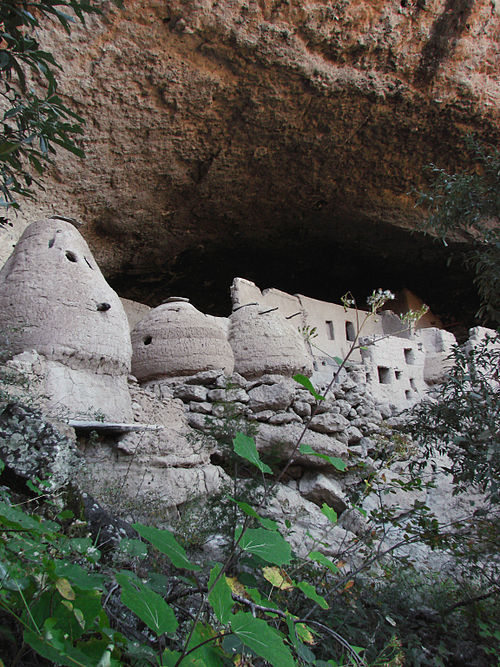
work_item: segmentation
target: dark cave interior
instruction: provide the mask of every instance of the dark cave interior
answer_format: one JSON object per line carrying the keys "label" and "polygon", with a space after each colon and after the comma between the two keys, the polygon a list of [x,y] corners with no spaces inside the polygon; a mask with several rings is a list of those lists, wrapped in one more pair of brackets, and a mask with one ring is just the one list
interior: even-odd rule
{"label": "dark cave interior", "polygon": [[383,223],[367,225],[365,220],[363,226],[350,223],[342,228],[342,233],[328,233],[316,226],[316,231],[297,229],[284,234],[274,232],[265,239],[259,239],[257,235],[221,237],[199,243],[165,262],[166,266],[135,271],[133,276],[124,271],[109,280],[121,296],[155,306],[171,295],[186,296],[200,310],[213,315],[228,316],[231,309],[229,288],[234,277],[239,276],[253,281],[261,289],[274,287],[292,294],[300,293],[314,298],[337,303],[348,290],[353,294],[360,308],[364,308],[366,297],[376,288],[389,289],[396,292],[405,288],[418,295],[459,339],[464,337],[468,328],[478,323],[474,317],[479,305],[471,274],[464,268],[463,257],[468,248],[460,244],[444,245],[440,240]]}

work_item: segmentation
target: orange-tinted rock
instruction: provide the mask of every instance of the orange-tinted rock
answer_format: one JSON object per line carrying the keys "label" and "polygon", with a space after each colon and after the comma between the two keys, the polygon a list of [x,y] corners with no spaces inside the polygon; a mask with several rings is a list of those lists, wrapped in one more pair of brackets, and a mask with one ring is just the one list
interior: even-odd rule
{"label": "orange-tinted rock", "polygon": [[[53,27],[45,33],[45,48],[53,51],[64,66],[60,85],[66,99],[86,118],[84,162],[61,153],[51,179],[35,204],[26,203],[23,215],[30,217],[32,208],[64,206],[69,214],[89,221],[85,234],[106,274],[127,279],[127,297],[160,302],[161,290],[151,299],[152,283],[171,280],[171,273],[192,276],[198,261],[221,245],[229,259],[248,249],[272,248],[275,254],[289,244],[335,247],[340,241],[360,250],[370,245],[388,265],[405,251],[380,223],[413,227],[420,215],[409,192],[425,185],[424,167],[432,162],[454,171],[467,163],[464,138],[471,133],[494,145],[499,137],[500,18],[497,4],[489,0],[355,0],[327,3],[317,0],[284,3],[189,0],[128,0],[124,9],[88,22],[89,30],[76,26],[71,39]],[[416,274],[423,263],[412,251],[418,240],[409,237],[406,250]],[[130,288],[130,276],[144,284],[143,290]]]}

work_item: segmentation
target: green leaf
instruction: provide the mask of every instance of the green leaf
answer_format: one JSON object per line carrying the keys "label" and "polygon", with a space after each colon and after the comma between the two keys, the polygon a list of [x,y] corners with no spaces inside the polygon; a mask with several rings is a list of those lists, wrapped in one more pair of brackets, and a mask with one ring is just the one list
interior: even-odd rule
{"label": "green leaf", "polygon": [[[224,663],[220,661],[214,665],[212,664],[203,662],[205,655],[202,657],[193,657],[198,653],[197,651],[183,658],[181,664],[182,667],[209,667],[215,667]],[[179,658],[181,657],[181,653],[177,651],[171,651],[167,648],[162,655],[162,665],[165,667],[175,667],[178,663]]]}
{"label": "green leaf", "polygon": [[341,357],[334,356],[333,359],[339,366],[341,366],[343,362],[343,359],[339,358]]}
{"label": "green leaf", "polygon": [[78,644],[79,649],[87,655],[87,664],[97,667],[122,667],[123,663],[120,661],[112,657],[112,652],[114,647],[112,642],[110,642],[108,638],[100,639],[95,638],[84,642],[80,641]]}
{"label": "green leaf", "polygon": [[338,516],[334,509],[330,507],[325,503],[324,502],[321,508],[321,512],[328,518],[331,523],[335,525],[337,523],[338,517]]}
{"label": "green leaf", "polygon": [[[218,580],[208,596],[208,600],[216,616],[223,625],[228,623],[231,617],[231,611],[234,605],[230,588],[226,581],[225,577],[223,574]],[[211,570],[207,589],[211,589],[214,582],[222,569],[222,565],[218,562]]]}
{"label": "green leaf", "polygon": [[193,571],[198,571],[202,568],[189,560],[183,547],[177,541],[172,533],[165,529],[159,529],[137,523],[132,526],[142,537],[148,541],[171,560],[172,564],[176,567]]}
{"label": "green leaf", "polygon": [[71,563],[67,561],[56,561],[55,568],[55,573],[60,577],[65,577],[74,585],[83,590],[90,590],[97,589],[102,590],[104,587],[105,576],[99,574],[89,573],[82,567],[75,563]]}
{"label": "green leaf", "polygon": [[177,628],[178,623],[174,613],[161,596],[154,592],[135,577],[130,577],[128,572],[116,573],[116,579],[122,588],[121,599],[123,603],[132,611],[152,630],[159,636],[165,633],[173,634]]}
{"label": "green leaf", "polygon": [[[223,662],[223,655],[221,649],[213,642],[209,642],[200,646],[187,656],[186,661],[184,659],[181,665],[195,665],[198,667],[219,667]],[[203,642],[216,636],[217,634],[211,626],[198,623],[194,631],[188,646],[189,650],[193,649]],[[186,662],[191,659],[193,662]]]}
{"label": "green leaf", "polygon": [[296,664],[289,649],[286,647],[280,634],[261,619],[255,618],[250,613],[242,612],[238,612],[233,618],[231,622],[231,629],[244,645],[248,647],[275,667],[294,667]]}
{"label": "green leaf", "polygon": [[299,582],[295,583],[296,587],[300,589],[304,594],[308,598],[312,600],[317,603],[320,607],[324,609],[328,609],[330,607],[326,601],[322,596],[318,595],[314,587],[310,584],[306,582]]}
{"label": "green leaf", "polygon": [[293,376],[294,380],[308,390],[311,395],[317,400],[325,400],[325,397],[319,394],[316,390],[311,382],[307,377],[302,374],[297,374]]}
{"label": "green leaf", "polygon": [[339,569],[334,563],[320,552],[316,551],[311,551],[309,554],[309,558],[322,565],[326,567],[333,573],[338,573]]}
{"label": "green leaf", "polygon": [[337,457],[332,457],[328,455],[324,454],[317,453],[310,445],[304,443],[300,445],[299,450],[301,453],[317,457],[328,462],[338,470],[341,471],[345,471],[347,468],[347,464],[341,459]]}
{"label": "green leaf", "polygon": [[248,516],[252,517],[256,519],[260,522],[262,526],[270,530],[278,530],[278,524],[274,521],[270,519],[261,516],[257,513],[255,509],[245,502],[237,500],[228,495],[229,500],[237,504],[244,513]]}
{"label": "green leaf", "polygon": [[[27,629],[23,635],[24,642],[28,645],[41,656],[49,660],[54,664],[69,667],[75,667],[75,665],[88,665],[88,660],[86,655],[73,647],[70,639],[65,639],[62,631],[58,631],[49,627],[46,621],[43,634],[39,634]],[[48,618],[47,621],[54,620]]]}
{"label": "green leaf", "polygon": [[295,624],[293,616],[287,615],[286,620],[290,640],[294,647],[299,657],[307,664],[317,664],[315,661],[315,657],[311,650],[303,643],[299,635],[299,631],[303,634],[307,635],[308,640],[312,639],[312,635],[307,626],[300,624]]}
{"label": "green leaf", "polygon": [[6,141],[1,143],[0,144],[0,160],[4,157],[9,155],[15,151],[21,146],[21,142],[10,142]]}
{"label": "green leaf", "polygon": [[[166,575],[160,573],[150,572],[148,578],[148,584],[152,590],[158,593],[163,595],[167,594],[168,589],[171,582],[171,578]],[[194,585],[191,581],[188,585]]]}
{"label": "green leaf", "polygon": [[110,625],[103,611],[101,601],[102,593],[96,590],[80,591],[73,603],[73,610],[74,618],[69,616],[60,605],[55,611],[54,615],[57,619],[59,628],[64,629],[68,634],[74,638],[79,637],[82,633],[84,628],[90,628],[98,617],[104,615],[100,625]]}
{"label": "green leaf", "polygon": [[120,551],[132,557],[138,557],[142,558],[146,556],[148,552],[147,547],[142,541],[135,539],[131,539],[125,538],[120,541],[119,546]]}
{"label": "green leaf", "polygon": [[258,453],[254,439],[240,432],[238,432],[233,440],[234,452],[243,458],[259,469],[262,473],[272,473],[271,468],[261,461]]}
{"label": "green leaf", "polygon": [[19,509],[11,506],[8,503],[0,502],[0,522],[10,527],[21,528],[37,533],[48,534],[53,534],[53,537],[60,530],[60,526],[55,522],[44,520],[37,516],[31,516]]}
{"label": "green leaf", "polygon": [[[278,565],[282,565],[290,562],[291,558],[291,548],[288,542],[276,531],[270,531],[259,528],[257,529],[247,529],[240,540],[239,545],[244,551],[257,556],[267,562]],[[243,531],[241,526],[235,530],[235,537],[237,541]]]}

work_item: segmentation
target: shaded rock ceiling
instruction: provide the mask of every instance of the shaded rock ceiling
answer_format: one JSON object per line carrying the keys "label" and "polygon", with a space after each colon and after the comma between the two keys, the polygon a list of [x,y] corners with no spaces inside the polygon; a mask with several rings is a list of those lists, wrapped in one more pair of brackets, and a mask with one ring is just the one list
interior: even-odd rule
{"label": "shaded rock ceiling", "polygon": [[91,21],[88,30],[77,29],[70,41],[56,29],[45,34],[47,45],[64,65],[61,85],[69,102],[87,119],[84,163],[62,155],[38,204],[24,207],[24,219],[52,212],[85,220],[84,233],[110,282],[125,296],[155,305],[174,292],[190,297],[197,307],[216,314],[229,313],[228,287],[234,274],[252,279],[261,287],[272,286],[333,301],[350,288],[359,298],[378,286],[395,289],[405,286],[421,295],[446,322],[469,322],[476,305],[469,278],[456,260],[447,268],[448,249],[418,234],[412,234],[423,214],[415,208],[412,190],[425,187],[424,166],[433,162],[452,171],[469,166],[464,138],[472,132],[481,140],[496,144],[499,134],[500,85],[498,80],[500,29],[499,3],[491,0],[239,0],[130,0],[122,11],[105,6],[105,20]]}

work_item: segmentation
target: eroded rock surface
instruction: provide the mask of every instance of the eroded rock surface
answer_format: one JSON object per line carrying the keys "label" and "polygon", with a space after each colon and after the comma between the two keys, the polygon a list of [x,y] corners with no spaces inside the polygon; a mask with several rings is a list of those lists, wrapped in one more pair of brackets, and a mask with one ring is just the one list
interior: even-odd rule
{"label": "eroded rock surface", "polygon": [[[429,302],[424,284],[446,296],[454,287],[441,277],[440,251],[421,239],[397,232],[391,225],[414,226],[418,215],[410,191],[423,185],[423,167],[432,161],[451,170],[466,164],[464,137],[471,132],[494,145],[498,137],[500,17],[496,0],[396,0],[274,3],[269,0],[235,3],[225,0],[214,4],[203,0],[130,0],[122,11],[106,9],[106,20],[89,20],[89,31],[77,27],[69,41],[62,30],[51,29],[45,34],[46,45],[64,65],[61,88],[70,104],[87,118],[85,163],[62,155],[45,190],[38,198],[37,209],[58,210],[90,222],[86,235],[105,271],[129,297],[141,296],[156,305],[166,292],[190,281],[191,298],[206,310],[234,273],[297,291],[308,280],[316,283],[316,296],[323,298],[337,279],[352,289],[359,285],[359,270],[370,271],[376,283],[389,273],[393,278],[414,271],[413,288]],[[26,203],[22,216],[33,216],[33,204]]]}
{"label": "eroded rock surface", "polygon": [[0,406],[0,457],[8,468],[25,481],[38,478],[47,482],[49,491],[53,491],[75,481],[75,477],[81,465],[76,445],[76,439],[73,430],[63,423],[54,423],[38,410],[12,402]]}
{"label": "eroded rock surface", "polygon": [[142,389],[133,382],[130,387],[134,417],[140,423],[163,427],[157,430],[129,433],[117,439],[89,439],[82,446],[88,470],[86,485],[104,504],[110,505],[124,517],[140,517],[144,520],[162,522],[178,506],[190,501],[199,500],[218,492],[229,480],[221,468],[210,463],[210,456],[214,448],[213,443],[202,435],[194,433],[188,426],[182,402],[172,398],[163,399],[149,390]]}

